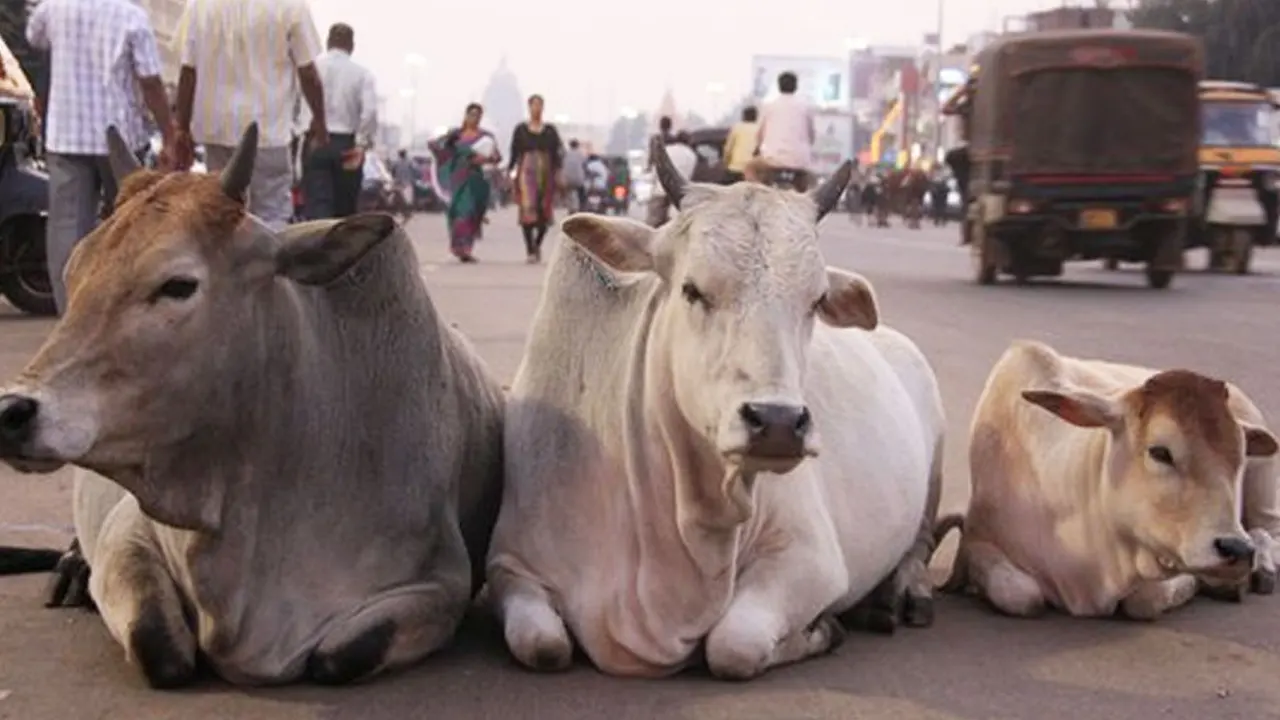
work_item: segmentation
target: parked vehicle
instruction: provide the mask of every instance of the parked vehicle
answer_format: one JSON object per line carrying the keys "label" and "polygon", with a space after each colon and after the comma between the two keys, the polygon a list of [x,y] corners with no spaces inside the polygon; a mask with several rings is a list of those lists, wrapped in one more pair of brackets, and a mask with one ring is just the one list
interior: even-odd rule
{"label": "parked vehicle", "polygon": [[1199,176],[1200,112],[1198,85],[1203,64],[1203,47],[1198,39],[1177,32],[1092,30],[1013,34],[984,49],[979,56],[976,79],[947,104],[947,110],[966,119],[971,164],[970,189],[962,242],[971,246],[975,281],[988,286],[1003,272],[1022,282],[1033,276],[1058,276],[1067,260],[1088,259],[1144,263],[1149,287],[1167,288],[1180,266]]}
{"label": "parked vehicle", "polygon": [[625,156],[607,156],[602,158],[609,169],[609,192],[605,203],[607,211],[619,215],[625,215],[629,213],[632,196],[630,163]]}
{"label": "parked vehicle", "polygon": [[395,207],[394,189],[391,175],[385,163],[375,153],[369,152],[364,154],[363,174],[361,190],[358,202],[359,212],[376,211],[382,211],[393,212]]}
{"label": "parked vehicle", "polygon": [[1280,150],[1275,132],[1276,102],[1265,88],[1248,83],[1217,81],[1204,81],[1199,86],[1204,130],[1200,150],[1201,186],[1188,246],[1209,248],[1209,268],[1243,274],[1249,273],[1254,246],[1266,246],[1276,243],[1280,173]]}
{"label": "parked vehicle", "polygon": [[22,312],[38,315],[56,315],[56,307],[46,261],[46,228],[48,216],[48,177],[34,156],[36,141],[31,132],[33,110],[25,101],[0,97],[0,293]]}
{"label": "parked vehicle", "polygon": [[435,159],[429,155],[413,155],[412,159],[419,172],[414,184],[414,209],[423,212],[438,213],[443,212],[447,209],[447,205],[436,191],[435,187],[432,181],[432,176],[435,172]]}

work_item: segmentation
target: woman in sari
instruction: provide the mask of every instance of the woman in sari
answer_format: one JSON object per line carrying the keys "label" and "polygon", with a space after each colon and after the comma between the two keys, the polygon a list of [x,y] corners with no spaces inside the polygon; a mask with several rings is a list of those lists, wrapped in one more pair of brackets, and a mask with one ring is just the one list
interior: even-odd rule
{"label": "woman in sari", "polygon": [[528,99],[529,120],[518,125],[512,136],[509,169],[515,169],[514,185],[515,199],[519,208],[519,221],[522,228],[529,263],[540,262],[542,242],[552,221],[558,174],[563,160],[563,150],[558,132],[554,126],[543,121],[543,98],[537,94]]}
{"label": "woman in sari", "polygon": [[482,230],[489,204],[490,186],[485,174],[484,165],[501,161],[495,140],[490,133],[480,128],[483,111],[481,104],[473,103],[467,106],[462,125],[430,143],[429,147],[436,160],[436,190],[448,202],[447,219],[451,251],[463,263],[478,262],[472,253],[475,242],[482,238]]}

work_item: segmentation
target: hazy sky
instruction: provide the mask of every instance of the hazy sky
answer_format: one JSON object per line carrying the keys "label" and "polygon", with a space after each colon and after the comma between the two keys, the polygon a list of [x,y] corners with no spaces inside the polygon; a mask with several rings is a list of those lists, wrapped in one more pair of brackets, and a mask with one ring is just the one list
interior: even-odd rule
{"label": "hazy sky", "polygon": [[[419,4],[400,0],[310,0],[322,37],[330,23],[344,21],[356,28],[356,58],[374,70],[392,122],[404,122],[409,108],[400,91],[413,83],[404,56],[414,52],[427,59],[418,79],[417,122],[420,129],[458,121],[467,102],[479,99],[488,78],[504,56],[524,92],[544,94],[549,114],[566,114],[577,120],[606,121],[626,107],[652,111],[669,85],[679,110],[691,109],[704,114],[728,105],[728,97],[718,100],[706,90],[709,83],[722,83],[731,97],[740,97],[749,87],[752,54],[843,55],[849,38],[864,38],[872,44],[916,44],[937,26],[938,0],[649,0],[645,2],[594,0],[474,0]],[[1065,4],[1060,0],[942,0],[944,43],[962,42],[977,30],[996,29],[1004,16]]]}

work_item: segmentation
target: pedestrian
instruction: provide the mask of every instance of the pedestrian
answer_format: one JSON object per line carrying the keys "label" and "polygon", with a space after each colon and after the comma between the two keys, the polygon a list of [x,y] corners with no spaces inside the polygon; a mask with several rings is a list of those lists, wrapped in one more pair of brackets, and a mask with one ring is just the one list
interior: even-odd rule
{"label": "pedestrian", "polygon": [[570,209],[574,210],[580,210],[586,205],[585,172],[586,158],[577,139],[571,139],[564,155],[562,177],[566,193],[574,203]]}
{"label": "pedestrian", "polygon": [[[693,150],[689,135],[683,131],[671,137],[671,142],[665,145],[665,150],[673,165],[686,180],[691,180],[697,165],[698,154]],[[655,228],[660,227],[668,221],[671,204],[665,193],[661,183],[655,183],[651,195],[646,204],[646,223]],[[658,147],[663,147],[664,134],[654,136],[651,142],[649,165],[652,166],[654,154]]]}
{"label": "pedestrian", "polygon": [[343,218],[356,214],[363,177],[364,154],[373,147],[377,126],[377,96],[374,76],[370,71],[353,60],[354,44],[354,31],[348,24],[336,23],[329,30],[326,50],[315,62],[324,90],[325,120],[329,141],[327,145],[318,147],[306,156],[303,179],[305,215],[308,219]]}
{"label": "pedestrian", "polygon": [[300,91],[312,116],[302,152],[313,151],[328,145],[324,92],[316,63],[322,49],[307,0],[188,0],[178,31],[181,62],[177,107],[180,142],[204,144],[208,171],[219,172],[226,166],[246,127],[255,120],[259,125],[259,144],[246,201],[250,212],[274,229],[282,229],[293,215],[292,196],[293,172],[290,149],[297,95]]}
{"label": "pedestrian", "polygon": [[726,183],[731,184],[744,180],[759,143],[758,109],[752,105],[743,109],[740,121],[731,129],[724,146],[723,154],[726,166]]}
{"label": "pedestrian", "polygon": [[549,225],[553,222],[556,184],[563,162],[563,148],[557,129],[543,120],[544,99],[535,93],[528,100],[529,119],[519,124],[513,131],[508,169],[515,171],[514,184],[519,213],[519,221],[524,237],[528,263],[541,262],[541,247]]}
{"label": "pedestrian", "polygon": [[398,202],[403,204],[406,214],[412,211],[414,204],[414,198],[415,186],[420,174],[417,164],[409,157],[406,149],[400,149],[396,160],[392,163],[390,171]]}
{"label": "pedestrian", "polygon": [[463,263],[477,263],[473,253],[474,245],[481,237],[489,202],[490,186],[485,173],[485,165],[501,162],[501,158],[493,135],[480,127],[484,109],[477,102],[467,105],[462,124],[441,137],[430,142],[429,147],[435,158],[440,190],[447,195],[448,208],[446,214],[451,252]]}
{"label": "pedestrian", "polygon": [[65,312],[67,297],[62,272],[76,244],[94,229],[100,217],[113,207],[117,188],[108,160],[107,127],[116,126],[126,143],[140,155],[149,144],[147,111],[162,134],[162,165],[172,166],[177,136],[170,115],[170,105],[161,77],[161,64],[154,31],[146,11],[130,0],[46,0],[36,5],[27,23],[27,40],[36,49],[50,51],[51,75],[45,129],[46,160],[49,177],[49,214],[46,242],[46,259],[58,314]]}

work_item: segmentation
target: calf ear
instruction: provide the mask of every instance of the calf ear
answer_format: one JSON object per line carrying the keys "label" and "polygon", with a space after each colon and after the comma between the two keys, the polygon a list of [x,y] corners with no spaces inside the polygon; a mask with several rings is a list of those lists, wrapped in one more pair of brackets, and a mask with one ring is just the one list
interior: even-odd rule
{"label": "calf ear", "polygon": [[362,257],[397,230],[395,220],[389,215],[378,213],[366,213],[338,221],[327,220],[290,226],[283,234],[283,241],[276,253],[276,273],[306,285],[323,286],[339,278],[358,262]]}
{"label": "calf ear", "polygon": [[1245,437],[1245,456],[1250,457],[1269,457],[1275,455],[1280,448],[1280,444],[1275,436],[1265,428],[1252,425],[1244,424],[1243,429]]}
{"label": "calf ear", "polygon": [[567,217],[561,224],[562,233],[608,267],[621,272],[651,272],[657,270],[652,249],[652,242],[655,232],[649,225],[625,218],[608,218],[593,214],[579,213]]}
{"label": "calf ear", "polygon": [[1114,402],[1103,397],[1082,391],[1062,392],[1035,390],[1022,391],[1022,398],[1047,410],[1070,424],[1085,428],[1115,428],[1121,423],[1122,413]]}
{"label": "calf ear", "polygon": [[818,316],[828,325],[840,328],[856,327],[866,330],[874,330],[878,324],[878,307],[873,288],[869,282],[860,275],[835,268],[827,268],[829,289],[817,306]]}

